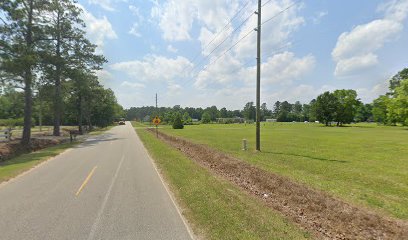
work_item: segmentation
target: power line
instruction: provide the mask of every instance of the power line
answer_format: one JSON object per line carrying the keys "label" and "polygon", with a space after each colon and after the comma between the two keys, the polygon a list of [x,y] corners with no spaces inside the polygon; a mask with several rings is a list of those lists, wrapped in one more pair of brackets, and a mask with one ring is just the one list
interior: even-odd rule
{"label": "power line", "polygon": [[271,2],[273,0],[270,0],[268,1],[261,6],[262,7],[263,7]]}
{"label": "power line", "polygon": [[273,16],[261,23],[261,26],[272,20],[277,17],[281,14],[288,10],[294,6],[301,1],[297,1],[295,2],[289,6],[279,12]]}
{"label": "power line", "polygon": [[[282,50],[291,45],[291,43],[287,43],[283,45],[282,45],[278,48],[277,48],[271,53],[270,53],[262,58],[264,58],[266,59],[273,56],[277,54]],[[257,59],[251,59],[245,62],[241,65],[235,69],[230,72],[234,72],[239,70],[243,68],[251,66],[252,63],[253,65],[253,61]],[[261,54],[264,55],[265,53],[265,52]]]}
{"label": "power line", "polygon": [[194,76],[188,80],[188,81],[192,80],[199,75],[199,73],[205,70],[210,66],[216,62],[223,56],[225,55],[230,51],[242,41],[246,38],[252,33],[255,31],[253,30],[251,31],[250,31],[241,38],[234,44],[228,49],[221,54],[214,60],[208,64],[206,65],[199,71],[195,74],[194,75],[196,76]]}
{"label": "power line", "polygon": [[212,51],[199,62],[191,71],[192,72],[198,67],[210,56],[223,44],[225,43],[227,39],[240,29],[255,13],[252,13],[236,28],[229,34],[225,37],[223,41],[216,46]]}
{"label": "power line", "polygon": [[[252,33],[254,32],[254,30],[250,30],[242,37],[237,41],[229,48],[221,54],[213,61],[206,65],[200,70],[192,77],[183,82],[182,86],[191,80],[192,80],[199,75],[200,72],[204,71],[210,66],[216,62],[223,56],[225,55],[246,38]],[[245,19],[234,31],[230,34],[209,54],[200,62],[200,64],[214,52],[220,45],[225,42],[227,38],[228,38],[245,24],[255,13],[256,12],[254,12]],[[300,2],[301,1],[297,1],[295,2],[268,19],[261,23],[260,26],[261,26],[271,21]],[[195,72],[193,70],[197,68],[200,65],[196,65],[191,71],[191,73]],[[261,6],[265,6],[273,0],[270,0],[265,3]]]}
{"label": "power line", "polygon": [[[235,19],[235,18],[239,16],[238,14],[244,10],[252,0],[248,0],[244,6],[240,8],[228,22],[216,35],[210,42],[206,44],[206,46],[197,53],[191,62],[194,63],[204,50],[206,50],[221,34],[221,33],[230,28],[231,28],[231,24]],[[183,73],[187,68],[187,67],[183,69]]]}
{"label": "power line", "polygon": [[247,6],[251,1],[252,0],[248,0],[246,4],[238,11],[224,27],[221,31],[219,31],[217,35],[201,50],[203,51],[212,43],[214,42],[217,37],[218,39],[218,37],[224,30],[228,29],[227,26],[229,26],[242,10],[247,7]]}

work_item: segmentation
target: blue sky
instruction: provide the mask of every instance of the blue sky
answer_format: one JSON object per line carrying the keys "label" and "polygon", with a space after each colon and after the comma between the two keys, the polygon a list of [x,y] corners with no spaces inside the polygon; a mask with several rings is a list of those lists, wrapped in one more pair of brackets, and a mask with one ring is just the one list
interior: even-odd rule
{"label": "blue sky", "polygon": [[[255,82],[256,34],[253,30],[256,26],[256,15],[252,14],[256,8],[257,0],[80,0],[79,4],[83,7],[88,36],[98,46],[98,52],[104,54],[109,61],[98,74],[103,84],[113,89],[119,101],[124,107],[154,105],[155,92],[159,94],[159,106],[185,106],[204,107],[214,105],[231,109],[241,109],[247,101],[255,101]],[[262,67],[261,100],[271,108],[275,101],[281,100],[308,102],[324,91],[344,88],[357,90],[362,101],[369,102],[387,90],[387,79],[408,65],[408,32],[407,28],[408,0],[344,0],[340,1],[324,0],[303,1],[287,0],[263,0],[263,20],[273,19],[262,25]]]}

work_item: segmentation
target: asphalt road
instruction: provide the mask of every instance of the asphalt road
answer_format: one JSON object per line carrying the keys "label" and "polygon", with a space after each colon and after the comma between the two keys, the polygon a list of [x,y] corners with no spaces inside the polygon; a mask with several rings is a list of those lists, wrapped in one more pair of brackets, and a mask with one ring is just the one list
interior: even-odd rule
{"label": "asphalt road", "polygon": [[5,184],[0,185],[0,239],[10,240],[27,239],[73,239],[77,240],[106,239],[150,239],[154,240],[165,239],[192,239],[189,231],[159,176],[152,162],[129,122],[124,126],[117,126],[105,134],[89,139],[83,144],[64,153],[21,176]]}

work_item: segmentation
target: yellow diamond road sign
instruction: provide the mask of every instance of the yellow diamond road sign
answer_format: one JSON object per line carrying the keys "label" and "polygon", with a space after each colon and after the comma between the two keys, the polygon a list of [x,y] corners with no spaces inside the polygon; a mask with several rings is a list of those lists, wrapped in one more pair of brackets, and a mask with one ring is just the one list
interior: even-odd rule
{"label": "yellow diamond road sign", "polygon": [[153,119],[152,123],[153,122],[156,126],[160,124],[161,121],[159,117],[157,116]]}

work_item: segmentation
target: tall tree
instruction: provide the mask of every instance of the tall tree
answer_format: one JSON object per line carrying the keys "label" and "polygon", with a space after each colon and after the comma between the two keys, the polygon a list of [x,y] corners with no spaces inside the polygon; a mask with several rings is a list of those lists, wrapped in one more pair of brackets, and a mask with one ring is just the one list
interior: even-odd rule
{"label": "tall tree", "polygon": [[408,68],[405,68],[399,72],[395,75],[389,80],[390,85],[389,88],[391,92],[390,94],[392,95],[395,91],[396,88],[399,87],[403,79],[408,79]]}
{"label": "tall tree", "polygon": [[45,18],[44,10],[47,2],[39,0],[15,0],[13,1],[2,1],[0,8],[1,13],[5,18],[1,18],[0,27],[0,55],[2,72],[8,73],[8,82],[15,82],[24,89],[24,126],[22,138],[22,144],[26,145],[29,144],[31,137],[32,115],[33,108],[32,89],[36,77],[35,70],[38,65],[38,55],[40,50],[37,44],[42,34]]}
{"label": "tall tree", "polygon": [[253,102],[248,102],[244,107],[243,112],[244,118],[248,120],[255,120],[256,110],[256,109]]}
{"label": "tall tree", "polygon": [[333,120],[337,122],[337,126],[341,125],[345,123],[351,123],[354,119],[354,117],[356,113],[357,107],[360,103],[358,99],[357,98],[357,94],[355,90],[349,90],[341,89],[343,90],[338,90],[334,91],[333,95],[337,98],[337,105],[334,118]]}
{"label": "tall tree", "polygon": [[80,36],[74,40],[74,45],[73,54],[69,55],[70,58],[67,62],[64,73],[65,73],[66,77],[73,81],[73,92],[76,99],[76,104],[78,112],[78,127],[80,132],[83,133],[83,122],[86,111],[90,112],[88,111],[90,110],[85,108],[90,105],[87,103],[91,101],[88,96],[90,95],[91,88],[98,85],[98,79],[94,72],[96,70],[100,70],[102,65],[107,60],[101,55],[95,54],[96,49],[96,45],[91,44],[88,40]]}
{"label": "tall tree", "polygon": [[294,120],[290,118],[289,115],[292,111],[293,107],[288,101],[283,101],[285,102],[280,103],[280,109],[277,116],[277,121],[282,122],[288,122]]}
{"label": "tall tree", "polygon": [[372,111],[372,104],[366,104],[360,103],[357,108],[355,117],[355,121],[358,122],[366,122],[371,121],[373,120]]}
{"label": "tall tree", "polygon": [[327,91],[317,97],[315,104],[316,117],[318,121],[322,122],[327,126],[335,119],[335,115],[337,108],[338,104],[338,100],[337,98],[334,94]]}
{"label": "tall tree", "polygon": [[303,121],[310,121],[311,117],[311,105],[309,104],[303,104],[302,108],[302,112],[301,114]]}
{"label": "tall tree", "polygon": [[204,124],[210,123],[211,121],[211,116],[209,112],[205,111],[202,115],[201,122]]}
{"label": "tall tree", "polygon": [[267,108],[267,104],[266,103],[262,103],[261,108],[260,106],[261,112],[261,120],[265,120],[267,116],[270,116],[271,115],[271,111]]}
{"label": "tall tree", "polygon": [[404,126],[408,126],[408,78],[406,79],[401,81],[399,86],[395,88],[394,98],[390,99],[388,103],[388,111],[387,116],[389,120],[390,121],[394,124],[396,123],[400,123],[404,125]]}
{"label": "tall tree", "polygon": [[77,42],[84,38],[85,32],[80,28],[84,26],[83,22],[80,17],[81,9],[77,6],[73,0],[52,0],[48,5],[48,23],[46,27],[46,31],[47,37],[44,41],[44,46],[48,49],[44,53],[43,57],[44,57],[45,70],[50,80],[51,78],[55,88],[54,97],[54,128],[53,133],[56,137],[60,135],[60,128],[63,109],[62,92],[62,83],[66,77],[66,71],[73,54],[75,53],[74,48]]}
{"label": "tall tree", "polygon": [[389,97],[385,95],[381,95],[381,96],[374,100],[373,105],[373,110],[372,110],[374,121],[385,124],[388,122],[387,117],[387,113],[388,111],[387,106],[389,101]]}
{"label": "tall tree", "polygon": [[226,108],[224,107],[225,108],[221,108],[220,111],[220,117],[223,118],[228,118],[228,112]]}
{"label": "tall tree", "polygon": [[273,108],[273,115],[276,119],[278,116],[280,111],[281,103],[280,101],[276,101]]}
{"label": "tall tree", "polygon": [[293,105],[293,113],[296,119],[296,121],[300,121],[303,120],[302,113],[303,108],[302,104],[298,101],[296,101]]}

